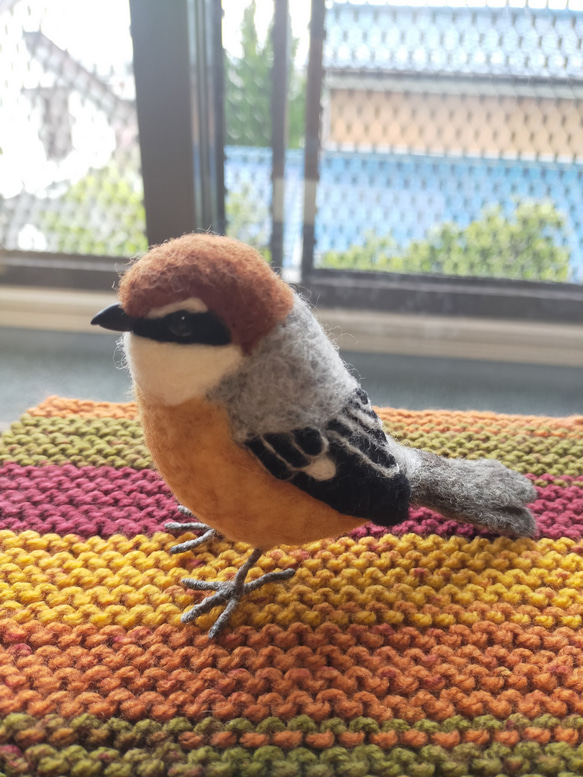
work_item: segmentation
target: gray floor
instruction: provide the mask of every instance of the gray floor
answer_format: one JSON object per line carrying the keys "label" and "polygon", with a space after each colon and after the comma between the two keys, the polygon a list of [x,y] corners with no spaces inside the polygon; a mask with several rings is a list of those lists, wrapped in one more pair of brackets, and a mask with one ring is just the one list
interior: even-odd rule
{"label": "gray floor", "polygon": [[[353,365],[375,404],[412,409],[468,409],[527,414],[566,415],[583,413],[583,369],[417,357],[354,353],[344,353],[344,358]],[[0,425],[4,428],[26,410],[53,394],[84,399],[115,401],[127,401],[130,397],[130,382],[127,372],[120,367],[121,355],[116,352],[116,336],[44,332],[0,328]]]}

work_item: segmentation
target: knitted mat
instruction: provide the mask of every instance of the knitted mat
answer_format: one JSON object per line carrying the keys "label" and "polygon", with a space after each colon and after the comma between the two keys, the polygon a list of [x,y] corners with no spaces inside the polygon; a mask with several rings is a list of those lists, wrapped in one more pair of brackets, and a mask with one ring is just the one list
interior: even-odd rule
{"label": "knitted mat", "polygon": [[534,508],[541,534],[535,541],[492,537],[422,509],[412,509],[410,520],[392,532],[370,525],[343,537],[298,548],[277,548],[261,558],[251,577],[276,568],[297,567],[295,578],[257,590],[242,605],[225,632],[214,642],[205,635],[214,618],[203,616],[193,627],[180,624],[180,615],[201,595],[183,589],[180,578],[228,579],[249,550],[220,540],[176,557],[168,552],[177,539],[163,530],[165,521],[179,518],[169,491],[151,467],[133,405],[93,403],[52,398],[23,416],[0,439],[0,774],[51,777],[336,777],[463,777],[467,775],[583,775],[583,418],[519,417],[484,413],[379,411],[390,430],[401,441],[449,456],[494,457],[531,477],[539,492]]}

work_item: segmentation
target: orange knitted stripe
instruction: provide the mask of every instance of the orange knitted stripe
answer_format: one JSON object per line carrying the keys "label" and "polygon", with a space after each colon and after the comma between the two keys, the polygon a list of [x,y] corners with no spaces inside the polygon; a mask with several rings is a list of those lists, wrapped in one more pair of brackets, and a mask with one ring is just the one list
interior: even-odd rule
{"label": "orange knitted stripe", "polygon": [[[526,416],[498,414],[486,412],[450,411],[438,410],[416,411],[376,407],[376,411],[382,420],[392,429],[404,428],[408,430],[417,427],[429,431],[428,425],[433,432],[455,434],[471,431],[475,435],[481,432],[496,433],[513,431],[536,437],[545,437],[550,434],[562,437],[571,437],[580,436],[583,429],[583,416],[559,417]],[[62,417],[77,416],[85,418],[100,418],[104,417],[137,419],[138,415],[135,402],[118,403],[83,401],[52,396],[27,412],[31,415],[45,417]]]}
{"label": "orange knitted stripe", "polygon": [[103,719],[120,714],[132,721],[148,717],[162,722],[180,714],[197,721],[211,714],[223,722],[240,716],[256,724],[272,716],[285,720],[304,714],[317,722],[337,716],[345,720],[364,715],[380,723],[396,717],[411,723],[427,717],[439,722],[458,714],[471,719],[487,714],[501,720],[517,712],[531,720],[545,713],[560,717],[583,713],[583,637],[578,630],[562,629],[550,634],[544,628],[502,630],[488,623],[421,634],[413,628],[394,632],[383,627],[342,629],[328,624],[314,630],[299,624],[286,629],[271,626],[256,631],[246,626],[235,630],[220,644],[209,642],[195,627],[175,628],[165,625],[153,630],[138,627],[127,633],[118,627],[71,627],[55,623],[45,627],[37,623],[20,625],[13,619],[0,620],[0,632],[5,648],[0,653],[0,715],[22,712],[39,717],[53,712],[68,718],[87,712]]}
{"label": "orange knitted stripe", "polygon": [[136,420],[138,416],[137,406],[132,402],[125,403],[97,402],[63,398],[56,396],[50,396],[34,408],[28,409],[27,414],[36,417],[43,417],[50,418],[75,416],[81,418],[110,418]]}

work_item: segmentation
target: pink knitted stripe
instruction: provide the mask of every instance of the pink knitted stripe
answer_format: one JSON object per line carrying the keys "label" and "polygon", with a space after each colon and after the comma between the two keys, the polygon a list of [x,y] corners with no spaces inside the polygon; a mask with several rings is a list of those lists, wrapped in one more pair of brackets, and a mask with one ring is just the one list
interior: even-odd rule
{"label": "pink knitted stripe", "polygon": [[157,473],[151,470],[138,470],[128,467],[78,467],[71,465],[21,466],[10,462],[0,468],[0,528],[15,531],[33,530],[40,533],[75,534],[84,537],[95,535],[106,537],[119,533],[128,536],[159,531],[167,520],[181,520],[176,510],[176,502]]}
{"label": "pink knitted stripe", "polygon": [[[105,537],[118,533],[128,536],[162,530],[166,521],[182,519],[176,510],[176,501],[155,471],[107,467],[78,467],[71,465],[22,466],[9,463],[0,468],[0,528],[17,532],[32,530],[42,533],[75,534],[86,538],[95,534]],[[547,485],[538,489],[539,496],[533,507],[542,536],[553,538],[565,537],[577,540],[583,537],[583,478],[564,478],[565,485],[557,485],[552,475],[537,479],[538,484],[546,480]],[[458,535],[468,537],[485,534],[478,529],[446,519],[424,508],[412,508],[409,520],[392,529],[397,535],[409,532],[445,536]],[[386,533],[386,528],[369,525],[353,531],[352,536],[358,538],[367,534],[380,535]]]}

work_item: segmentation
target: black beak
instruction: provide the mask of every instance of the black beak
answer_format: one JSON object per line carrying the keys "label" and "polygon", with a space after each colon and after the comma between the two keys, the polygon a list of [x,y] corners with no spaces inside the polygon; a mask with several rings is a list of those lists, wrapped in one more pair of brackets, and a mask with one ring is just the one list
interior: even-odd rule
{"label": "black beak", "polygon": [[98,325],[106,329],[119,332],[123,332],[130,331],[135,323],[135,319],[127,315],[123,309],[119,304],[113,304],[104,309],[94,316],[90,323],[93,325]]}

